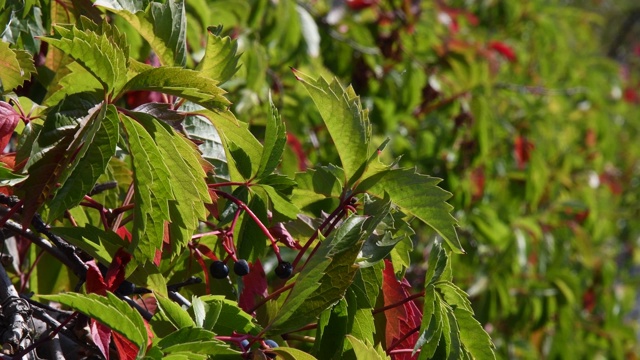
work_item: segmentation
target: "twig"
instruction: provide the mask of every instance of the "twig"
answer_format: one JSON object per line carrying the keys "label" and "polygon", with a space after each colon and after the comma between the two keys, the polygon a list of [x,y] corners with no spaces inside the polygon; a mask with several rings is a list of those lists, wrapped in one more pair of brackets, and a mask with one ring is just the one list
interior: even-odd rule
{"label": "twig", "polygon": [[30,343],[28,321],[30,320],[31,312],[29,303],[19,297],[19,295],[8,276],[3,266],[0,266],[0,296],[2,312],[8,326],[3,331],[0,338],[2,345],[2,352],[9,355],[14,354],[22,347]]}

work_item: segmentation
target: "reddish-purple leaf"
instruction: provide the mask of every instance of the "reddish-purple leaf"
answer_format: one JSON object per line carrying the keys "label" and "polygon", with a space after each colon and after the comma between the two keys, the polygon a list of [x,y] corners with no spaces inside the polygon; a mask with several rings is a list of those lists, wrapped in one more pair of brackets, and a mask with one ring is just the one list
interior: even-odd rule
{"label": "reddish-purple leaf", "polygon": [[[412,349],[419,337],[419,332],[414,330],[420,327],[422,318],[422,312],[413,301],[408,301],[385,311],[386,323],[386,345],[388,349],[393,344],[395,349]],[[383,284],[382,288],[384,297],[384,306],[391,306],[403,302],[410,295],[408,291],[411,287],[405,279],[401,282],[396,279],[392,265],[389,260],[385,260],[385,268],[383,274]],[[392,358],[398,360],[412,359],[411,352],[405,353],[394,354]],[[400,338],[405,338],[399,344],[395,344]],[[410,331],[416,331],[406,338],[405,337]]]}
{"label": "reddish-purple leaf", "polygon": [[94,259],[86,263],[88,267],[86,277],[86,289],[88,293],[95,293],[106,297],[107,286],[101,273]]}
{"label": "reddish-purple leaf", "polygon": [[16,112],[12,106],[6,102],[0,101],[0,153],[4,152],[4,150],[8,143],[20,119],[20,114]]}
{"label": "reddish-purple leaf", "polygon": [[277,223],[268,229],[272,236],[279,241],[283,243],[290,248],[299,250],[303,247],[295,240],[284,226],[283,223]]}
{"label": "reddish-purple leaf", "polygon": [[90,324],[90,332],[92,339],[95,344],[100,350],[104,357],[109,360],[109,346],[111,338],[111,329],[95,320],[96,319],[91,319]]}
{"label": "reddish-purple leaf", "polygon": [[108,291],[114,292],[118,287],[124,280],[125,276],[125,268],[131,259],[131,254],[127,253],[122,247],[116,253],[113,258],[105,277],[105,281]]}
{"label": "reddish-purple leaf", "polygon": [[250,271],[247,275],[243,277],[243,281],[244,287],[239,299],[239,305],[245,312],[249,313],[256,305],[256,300],[261,300],[268,296],[266,275],[259,259],[256,260],[250,267]]}
{"label": "reddish-purple leaf", "polygon": [[137,356],[139,350],[137,346],[132,342],[123,336],[116,332],[113,332],[113,339],[119,356],[118,356],[120,360],[136,360]]}

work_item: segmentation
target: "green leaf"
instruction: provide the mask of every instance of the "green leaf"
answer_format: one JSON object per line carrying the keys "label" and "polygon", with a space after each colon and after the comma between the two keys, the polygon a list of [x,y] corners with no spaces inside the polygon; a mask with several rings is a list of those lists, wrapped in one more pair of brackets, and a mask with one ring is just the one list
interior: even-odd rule
{"label": "green leaf", "polygon": [[[238,121],[231,111],[220,112],[202,109],[193,104],[187,103],[181,108],[185,111],[199,114],[207,118],[214,126],[220,135],[224,145],[227,159],[231,159],[230,146],[231,142],[244,151],[248,157],[252,167],[250,173],[252,174],[256,173],[263,151],[260,143],[249,130],[247,124]],[[230,177],[232,181],[245,181],[238,170],[234,166],[229,168]]]}
{"label": "green leaf", "polygon": [[385,359],[391,359],[388,356],[382,357],[371,344],[366,344],[360,340],[351,335],[345,336],[352,346],[355,353],[357,359],[369,359],[373,360],[378,359],[382,360]]}
{"label": "green leaf", "polygon": [[162,295],[155,293],[154,295],[157,301],[158,309],[151,320],[150,324],[154,332],[160,337],[164,337],[177,330],[195,326],[194,322],[189,315],[187,311],[182,308],[175,302]]}
{"label": "green leaf", "polygon": [[101,27],[85,19],[81,27],[69,25],[54,26],[54,37],[43,37],[42,40],[59,49],[78,62],[102,84],[105,90],[110,93],[115,93],[123,86],[127,79],[128,55],[128,46],[123,47],[123,43],[117,40],[121,37],[116,27],[112,27],[105,21]]}
{"label": "green leaf", "polygon": [[13,186],[18,183],[23,182],[26,176],[14,173],[11,169],[7,168],[4,163],[0,163],[0,186]]}
{"label": "green leaf", "polygon": [[446,303],[453,307],[459,307],[473,314],[473,310],[467,294],[461,289],[450,281],[440,281],[434,284],[434,285],[440,292],[443,296]]}
{"label": "green leaf", "polygon": [[349,316],[347,308],[347,301],[344,299],[340,299],[336,305],[329,309],[325,310],[330,312],[329,322],[324,327],[321,338],[316,337],[316,341],[313,348],[318,350],[314,354],[319,358],[324,359],[341,358],[342,356],[344,338],[347,333],[347,328],[349,320]]}
{"label": "green leaf", "polygon": [[425,275],[425,283],[429,285],[433,284],[442,280],[451,281],[452,279],[448,277],[449,257],[446,250],[440,242],[435,242],[430,252],[428,262],[429,266],[426,274]]}
{"label": "green leaf", "polygon": [[51,228],[51,232],[62,237],[70,243],[81,249],[101,263],[109,265],[112,261],[112,254],[116,253],[118,249],[127,245],[120,237],[119,235],[112,231],[106,231],[89,224],[84,227],[57,227]]}
{"label": "green leaf", "polygon": [[368,149],[371,133],[371,127],[368,117],[368,111],[362,108],[359,98],[355,93],[352,87],[344,88],[336,78],[330,83],[321,77],[315,80],[295,70],[296,78],[302,82],[314,101],[334,142],[337,151],[341,160],[348,184],[353,184],[362,174],[361,165],[368,157]]}
{"label": "green leaf", "polygon": [[353,264],[360,250],[361,242],[367,233],[363,229],[367,217],[354,215],[350,217],[327,238],[321,244],[315,254],[307,264],[295,281],[295,285],[280,308],[268,330],[275,334],[279,334],[294,330],[316,320],[320,313],[340,300],[356,272],[358,267]]}
{"label": "green leaf", "polygon": [[204,220],[207,214],[203,203],[210,203],[210,197],[205,179],[206,175],[199,163],[199,155],[195,147],[168,125],[145,113],[135,113],[136,118],[154,140],[165,165],[171,176],[171,182],[172,196],[168,199],[169,210],[171,221],[169,225],[169,232],[172,250],[171,255],[174,257],[178,255],[190,240],[200,220]]}
{"label": "green leaf", "polygon": [[198,104],[212,111],[226,110],[230,103],[223,95],[225,91],[218,87],[214,81],[210,79],[202,77],[198,71],[191,70],[175,67],[160,67],[158,68],[151,68],[136,75],[125,84],[118,97],[126,92],[139,90],[156,91],[180,97]]}
{"label": "green leaf", "polygon": [[341,195],[343,186],[342,179],[338,178],[335,173],[324,167],[318,167],[315,169],[309,169],[302,173],[297,173],[295,177],[295,182],[299,185],[293,190],[292,202],[301,208],[304,208],[317,202],[324,200],[329,197],[339,199]]}
{"label": "green leaf", "polygon": [[140,314],[127,303],[119,299],[111,293],[107,291],[107,297],[94,294],[67,293],[55,295],[39,295],[40,298],[62,304],[82,313],[87,316],[95,319],[115,331],[119,333],[132,342],[139,348],[139,356],[145,353],[147,342],[147,331],[143,320]]}
{"label": "green leaf", "polygon": [[[253,261],[264,256],[267,246],[266,242],[267,238],[260,228],[252,218],[246,214],[243,215],[241,224],[237,239],[237,257]],[[264,224],[268,224],[268,211],[267,206],[261,196],[253,195],[248,205],[253,212]]]}
{"label": "green leaf", "polygon": [[100,176],[104,173],[110,159],[115,153],[116,146],[119,136],[119,124],[116,108],[110,105],[100,111],[102,111],[93,121],[92,127],[85,136],[84,143],[76,155],[73,163],[69,166],[68,170],[61,175],[58,181],[64,185],[56,191],[54,197],[49,203],[48,223],[62,215],[64,211],[77,205],[91,190]]}
{"label": "green leaf", "polygon": [[27,51],[10,49],[10,44],[4,41],[0,41],[0,67],[2,70],[0,73],[0,93],[3,94],[12,90],[19,86],[23,85],[23,83],[31,78],[32,73],[37,72],[31,55]]}
{"label": "green leaf", "polygon": [[183,123],[185,132],[189,138],[203,142],[198,147],[202,154],[203,158],[215,167],[215,177],[221,181],[228,181],[230,180],[226,154],[223,142],[218,132],[211,122],[202,116],[187,116]]}
{"label": "green leaf", "polygon": [[159,341],[157,345],[167,354],[174,353],[182,353],[187,352],[199,354],[216,355],[234,355],[239,356],[240,352],[233,350],[224,342],[213,338],[216,334],[205,329],[194,327],[182,328],[168,335]]}
{"label": "green leaf", "polygon": [[264,190],[268,196],[273,210],[275,214],[288,219],[295,219],[300,211],[289,199],[272,187],[265,185],[261,185],[260,189]]}
{"label": "green leaf", "polygon": [[286,132],[284,123],[281,119],[277,109],[272,101],[271,96],[269,96],[270,111],[267,120],[264,146],[259,167],[256,176],[257,178],[261,178],[270,175],[277,166],[283,154],[286,143]]}
{"label": "green leaf", "polygon": [[441,303],[435,292],[435,288],[430,284],[425,290],[423,309],[423,317],[420,329],[420,335],[414,347],[414,352],[419,349],[420,349],[419,359],[430,359],[435,353],[442,335],[443,328],[442,323],[442,314]]}
{"label": "green leaf", "polygon": [[231,40],[228,36],[224,37],[219,36],[220,28],[209,27],[207,34],[207,44],[205,49],[205,53],[203,58],[196,68],[204,76],[215,80],[220,84],[224,83],[230,79],[238,70],[238,61],[241,56],[236,54],[238,45],[236,40]]}
{"label": "green leaf", "polygon": [[455,308],[454,313],[460,329],[460,337],[465,348],[471,355],[475,359],[481,360],[490,359],[495,359],[496,357],[493,349],[494,347],[489,335],[486,332],[480,323],[474,318],[472,313],[461,308]]}
{"label": "green leaf", "polygon": [[454,252],[459,253],[464,253],[455,229],[456,221],[450,213],[453,207],[445,201],[451,197],[450,193],[437,186],[441,179],[436,178],[416,173],[414,169],[390,169],[379,171],[362,181],[355,191],[366,191],[370,194],[382,198],[387,191],[393,203],[397,205],[405,212],[414,215],[427,224],[443,237]]}
{"label": "green leaf", "polygon": [[[216,295],[207,295],[197,298],[205,305],[200,311],[204,310],[206,315],[202,323],[204,327],[220,335],[230,335],[235,332],[256,334],[260,332],[261,328],[254,322],[254,318],[239,308],[237,302],[226,299],[222,296]],[[218,313],[218,317],[209,317],[208,312]]]}
{"label": "green leaf", "polygon": [[131,245],[130,250],[138,261],[153,260],[157,250],[161,250],[164,236],[165,222],[170,221],[169,208],[169,201],[174,199],[171,181],[172,176],[165,163],[162,153],[144,127],[126,115],[121,114],[120,118],[124,126],[127,136],[134,174],[134,203],[135,203]]}
{"label": "green leaf", "polygon": [[284,347],[280,347],[271,349],[266,352],[271,353],[278,355],[278,357],[287,360],[315,360],[316,358],[309,354],[303,351],[294,348]]}
{"label": "green leaf", "polygon": [[97,0],[93,5],[107,9],[121,16],[131,24],[150,45],[154,52],[159,57],[162,64],[168,66],[184,66],[186,62],[186,20],[184,2],[179,0],[170,0],[163,3],[144,0],[130,1],[108,0]]}

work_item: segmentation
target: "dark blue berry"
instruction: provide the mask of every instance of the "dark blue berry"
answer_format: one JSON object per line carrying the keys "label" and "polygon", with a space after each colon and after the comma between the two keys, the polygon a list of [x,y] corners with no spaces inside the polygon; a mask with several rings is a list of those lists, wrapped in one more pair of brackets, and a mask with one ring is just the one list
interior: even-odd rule
{"label": "dark blue berry", "polygon": [[250,344],[249,340],[245,339],[240,342],[240,347],[244,350],[248,349],[250,345]]}
{"label": "dark blue berry", "polygon": [[136,286],[132,283],[128,281],[124,280],[120,285],[116,291],[116,293],[117,293],[123,296],[128,296],[134,293]]}
{"label": "dark blue berry", "polygon": [[249,266],[246,260],[242,259],[241,259],[234,263],[234,271],[236,275],[241,276],[246,276],[250,271]]}
{"label": "dark blue berry", "polygon": [[229,273],[229,270],[227,266],[224,262],[217,260],[210,265],[210,272],[213,277],[219,279],[223,279],[227,277]]}
{"label": "dark blue berry", "polygon": [[276,275],[280,278],[282,279],[286,279],[290,277],[292,273],[293,269],[292,264],[288,262],[284,261],[279,263],[275,270]]}

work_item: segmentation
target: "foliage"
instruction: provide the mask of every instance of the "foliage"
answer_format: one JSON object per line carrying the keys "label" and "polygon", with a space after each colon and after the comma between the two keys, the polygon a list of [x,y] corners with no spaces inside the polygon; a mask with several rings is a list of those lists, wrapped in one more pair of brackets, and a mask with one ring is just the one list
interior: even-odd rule
{"label": "foliage", "polygon": [[[521,3],[507,0],[487,3],[445,2],[208,0],[7,2],[0,12],[0,23],[5,28],[0,46],[1,185],[0,205],[7,253],[15,260],[5,267],[22,293],[35,293],[31,307],[54,301],[76,312],[59,321],[88,322],[88,339],[76,339],[97,356],[128,358],[226,358],[274,356],[285,359],[338,358],[551,358],[568,354],[622,358],[635,352],[635,332],[628,315],[636,298],[628,271],[635,257],[639,147],[632,140],[639,130],[632,117],[638,103],[625,90],[635,88],[636,67],[628,66],[621,76],[618,63],[601,55],[594,34],[603,19],[587,11],[535,1]],[[46,342],[46,336],[21,348],[24,354]]]}

